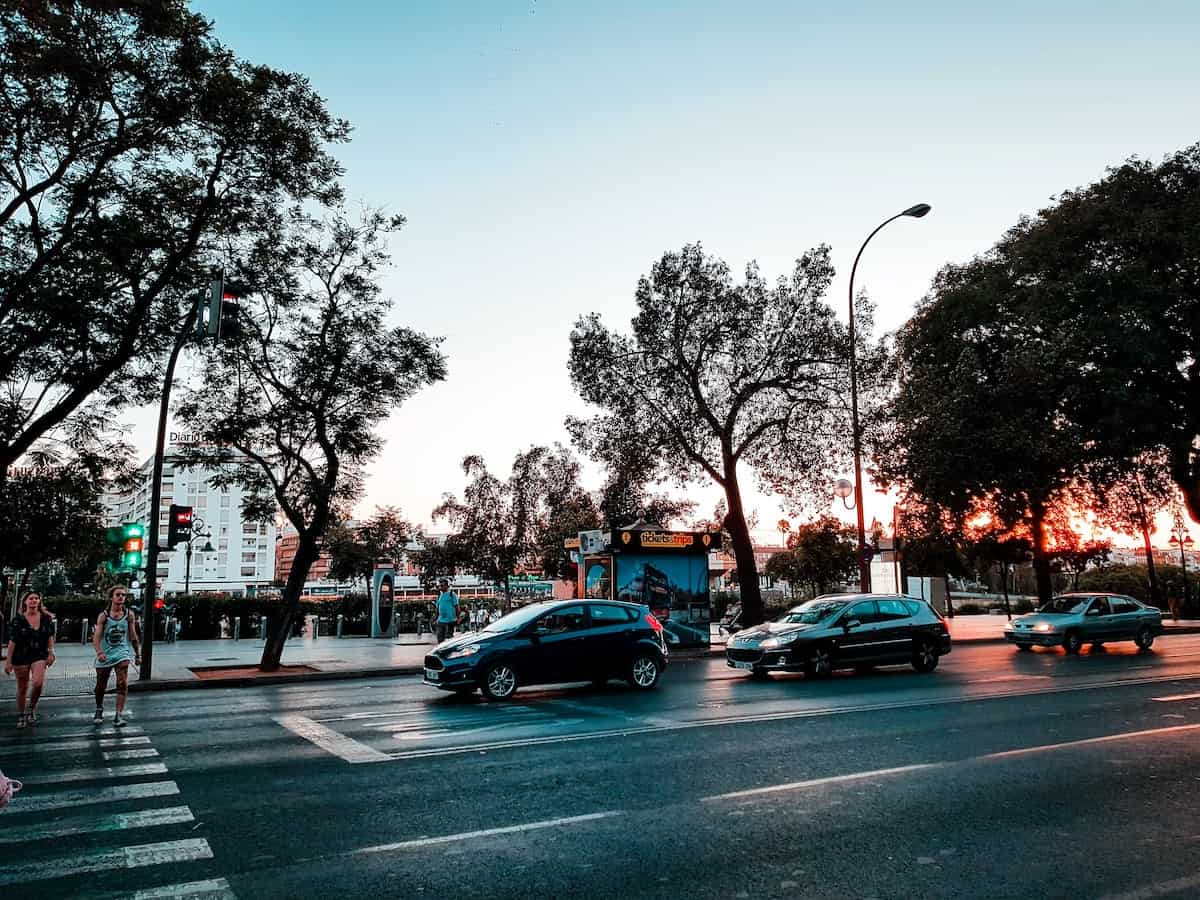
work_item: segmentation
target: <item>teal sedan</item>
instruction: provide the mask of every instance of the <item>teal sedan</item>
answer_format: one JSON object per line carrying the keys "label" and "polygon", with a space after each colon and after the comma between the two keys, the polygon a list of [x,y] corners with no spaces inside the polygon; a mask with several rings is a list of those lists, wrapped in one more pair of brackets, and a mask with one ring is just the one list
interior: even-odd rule
{"label": "teal sedan", "polygon": [[1033,613],[1016,618],[1005,627],[1005,639],[1025,652],[1036,646],[1062,646],[1068,654],[1078,653],[1086,642],[1096,647],[1111,642],[1133,640],[1141,650],[1149,650],[1156,637],[1163,632],[1161,612],[1128,596],[1104,593],[1082,592],[1059,595]]}

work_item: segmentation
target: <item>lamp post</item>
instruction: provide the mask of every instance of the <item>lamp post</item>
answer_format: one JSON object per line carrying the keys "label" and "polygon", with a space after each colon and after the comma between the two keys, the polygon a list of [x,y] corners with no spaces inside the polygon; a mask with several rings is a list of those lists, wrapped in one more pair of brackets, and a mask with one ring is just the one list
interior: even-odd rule
{"label": "lamp post", "polygon": [[1169,542],[1173,546],[1178,545],[1180,555],[1183,586],[1183,601],[1185,609],[1190,607],[1190,599],[1186,563],[1185,548],[1190,549],[1194,543],[1193,538],[1188,535],[1181,516],[1177,516]]}
{"label": "lamp post", "polygon": [[870,566],[867,552],[863,506],[861,459],[861,433],[858,412],[856,346],[854,307],[854,281],[858,263],[867,245],[874,236],[888,224],[901,217],[921,218],[931,211],[930,204],[920,203],[888,218],[874,229],[864,241],[855,258],[852,268],[848,290],[849,302],[849,328],[854,477],[854,492],[857,515],[858,560],[860,576],[860,589],[864,594],[871,591]]}
{"label": "lamp post", "polygon": [[[212,553],[214,549],[210,540],[212,531],[202,532],[196,530],[186,546],[185,587],[185,595],[190,595],[190,573],[194,542],[200,538],[204,538],[206,542],[199,552],[204,553]],[[196,529],[202,529],[206,527],[204,520],[194,517],[192,526]]]}

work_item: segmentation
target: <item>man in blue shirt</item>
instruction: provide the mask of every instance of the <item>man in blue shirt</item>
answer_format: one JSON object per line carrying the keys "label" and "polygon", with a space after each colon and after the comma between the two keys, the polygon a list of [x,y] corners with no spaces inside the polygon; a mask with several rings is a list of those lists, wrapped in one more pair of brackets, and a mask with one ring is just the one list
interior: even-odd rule
{"label": "man in blue shirt", "polygon": [[439,583],[440,593],[436,603],[437,609],[437,639],[439,643],[453,637],[455,625],[457,621],[459,600],[456,594],[449,590],[449,583],[447,579],[441,579]]}

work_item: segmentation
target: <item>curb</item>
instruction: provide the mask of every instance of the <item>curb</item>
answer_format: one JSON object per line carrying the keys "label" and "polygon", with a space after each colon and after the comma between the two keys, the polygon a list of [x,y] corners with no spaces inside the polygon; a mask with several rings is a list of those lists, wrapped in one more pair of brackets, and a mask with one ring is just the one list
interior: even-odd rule
{"label": "curb", "polygon": [[323,671],[214,679],[171,679],[131,682],[128,687],[131,693],[222,688],[237,688],[286,684],[317,681],[332,681],[406,676],[424,673],[424,666],[396,666],[364,669]]}

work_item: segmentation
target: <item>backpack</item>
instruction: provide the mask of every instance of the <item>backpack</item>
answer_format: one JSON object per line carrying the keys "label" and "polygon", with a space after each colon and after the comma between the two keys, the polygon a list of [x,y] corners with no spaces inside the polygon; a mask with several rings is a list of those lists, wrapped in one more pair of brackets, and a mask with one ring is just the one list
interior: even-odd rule
{"label": "backpack", "polygon": [[21,790],[23,786],[21,782],[8,778],[0,771],[0,809],[4,808],[11,802],[13,795]]}

